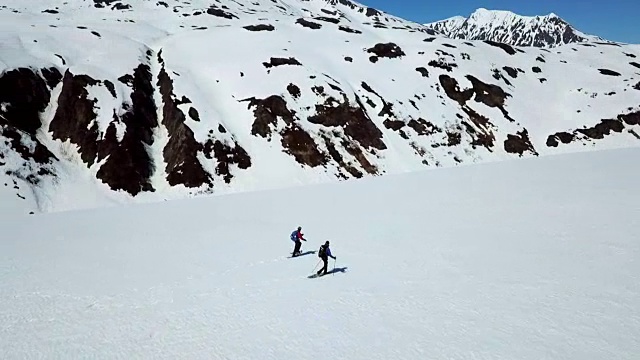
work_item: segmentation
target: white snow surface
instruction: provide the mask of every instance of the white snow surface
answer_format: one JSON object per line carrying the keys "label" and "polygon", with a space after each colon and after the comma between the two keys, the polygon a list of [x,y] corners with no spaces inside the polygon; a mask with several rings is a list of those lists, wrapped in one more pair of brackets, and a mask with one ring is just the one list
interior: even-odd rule
{"label": "white snow surface", "polygon": [[[504,162],[280,190],[104,209],[27,216],[14,214],[4,219],[0,255],[0,348],[3,359],[69,358],[122,359],[366,359],[636,359],[640,351],[640,247],[638,240],[640,193],[637,189],[639,148],[631,148]],[[300,224],[309,242],[303,242],[303,251],[315,250],[329,239],[338,271],[320,278],[308,279],[319,259],[313,254],[288,260],[292,245],[288,234]]]}
{"label": "white snow surface", "polygon": [[[77,145],[53,139],[49,126],[58,105],[53,100],[44,112],[37,138],[56,156],[55,178],[43,177],[37,185],[23,184],[28,190],[13,192],[12,176],[0,196],[2,213],[43,213],[180,199],[211,194],[219,195],[332,182],[351,176],[333,160],[324,166],[311,167],[299,163],[282,149],[280,131],[286,126],[279,118],[270,140],[250,134],[255,119],[253,111],[243,99],[281,96],[296,114],[296,125],[311,135],[324,155],[329,152],[321,134],[328,133],[345,163],[368,176],[361,161],[342,145],[343,141],[360,146],[340,128],[323,127],[308,120],[329,97],[354,104],[358,96],[366,112],[381,133],[386,150],[363,149],[363,158],[377,168],[377,175],[400,174],[427,169],[515,159],[520,155],[505,152],[504,143],[509,136],[526,129],[535,152],[541,156],[565,153],[639,146],[640,125],[626,126],[623,131],[597,140],[585,139],[553,148],[545,145],[550,134],[595,126],[603,119],[615,119],[620,114],[640,110],[639,69],[629,64],[640,59],[640,45],[562,46],[552,51],[534,48],[519,49],[514,55],[480,41],[468,41],[428,36],[427,27],[383,13],[367,17],[370,8],[350,1],[203,1],[155,1],[117,1],[98,9],[92,1],[66,0],[29,1],[5,0],[0,7],[0,73],[24,66],[39,69],[51,67],[115,84],[115,97],[102,85],[88,87],[89,98],[95,98],[96,121],[101,134],[130,101],[131,88],[117,80],[141,64],[149,64],[155,85],[161,65],[157,55],[162,52],[163,63],[172,80],[176,99],[186,95],[192,102],[179,107],[185,114],[191,106],[199,111],[200,123],[186,116],[186,124],[200,143],[212,138],[231,145],[235,141],[250,155],[252,164],[247,170],[230,165],[231,180],[228,184],[215,174],[218,160],[197,154],[203,168],[214,177],[213,187],[190,188],[168,185],[163,152],[168,141],[167,129],[162,125],[153,130],[154,142],[148,151],[157,171],[150,178],[155,191],[132,196],[122,191],[114,191],[95,177],[102,163],[89,166],[80,159]],[[466,105],[492,122],[487,127],[495,138],[492,149],[472,144],[473,140],[464,123],[471,123],[459,104],[444,93],[439,78],[443,74],[458,80],[460,90],[472,87],[467,74],[500,87],[509,94],[504,105],[514,123],[505,118],[501,111],[471,98]],[[0,140],[0,173],[28,174],[29,165]],[[424,136],[405,126],[402,134],[385,126],[387,120],[409,121],[423,118],[443,131]],[[397,44],[406,54],[399,58],[380,58],[374,64],[367,49],[387,41]],[[271,57],[296,58],[302,65],[264,68]],[[231,19],[207,14],[213,5],[237,17]],[[247,31],[244,25],[273,24],[274,31]],[[314,31],[295,22],[302,17],[323,26]],[[428,65],[432,61],[456,64],[450,71]],[[393,105],[393,116],[381,114],[383,101]],[[448,145],[450,132],[462,134],[458,145]],[[299,99],[286,90],[291,83],[301,88]],[[515,79],[505,73],[504,66],[522,70]],[[160,123],[163,105],[157,91],[155,97]],[[125,132],[122,122],[115,122],[119,141]],[[361,31],[361,35],[338,30],[340,25]],[[620,76],[601,75],[599,69],[615,70]],[[316,95],[311,88],[322,85],[326,95]],[[53,99],[61,93],[62,83],[51,90]],[[320,17],[340,19],[338,24],[316,19]],[[419,67],[427,68],[430,77],[420,76]],[[364,89],[363,82],[369,85],[380,97]],[[131,6],[121,11],[115,8],[118,4]],[[495,79],[495,71],[501,72],[503,78]],[[527,150],[522,157],[536,156]]]}

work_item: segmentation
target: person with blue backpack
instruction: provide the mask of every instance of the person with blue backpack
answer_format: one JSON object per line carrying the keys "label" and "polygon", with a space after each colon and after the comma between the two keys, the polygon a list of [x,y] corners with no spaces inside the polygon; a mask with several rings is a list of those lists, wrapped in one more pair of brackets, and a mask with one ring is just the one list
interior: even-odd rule
{"label": "person with blue backpack", "polygon": [[298,228],[291,233],[290,238],[295,244],[292,256],[293,257],[299,256],[301,253],[301,239],[302,241],[306,241],[308,240],[304,239],[302,232],[301,234],[302,227],[299,226]]}

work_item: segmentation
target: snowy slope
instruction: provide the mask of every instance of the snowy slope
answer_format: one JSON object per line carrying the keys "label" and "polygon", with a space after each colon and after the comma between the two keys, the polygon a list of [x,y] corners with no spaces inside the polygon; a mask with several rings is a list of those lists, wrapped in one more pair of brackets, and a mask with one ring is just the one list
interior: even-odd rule
{"label": "snowy slope", "polygon": [[346,0],[276,1],[106,1],[52,0],[33,2],[6,0],[0,8],[0,170],[7,183],[1,194],[2,209],[24,214],[89,208],[295,186],[550,154],[638,146],[640,138],[640,45],[592,43],[559,47],[553,51],[535,48],[518,49],[491,42],[454,40],[432,35],[428,28]]}
{"label": "snowy slope", "polygon": [[467,18],[461,16],[457,16],[425,25],[436,32],[443,34],[450,38],[473,40],[488,40],[505,43],[515,46],[530,46],[550,48],[566,44],[596,41],[600,42],[605,41],[597,36],[585,34],[576,29],[560,17],[553,13],[543,16],[522,16],[509,11],[497,10],[488,10],[484,8],[479,8]]}
{"label": "snowy slope", "polygon": [[[28,216],[15,214],[5,218],[0,253],[0,348],[5,359],[65,358],[242,359],[512,359],[636,359],[640,351],[640,247],[638,239],[640,193],[637,189],[639,148],[511,161],[309,187],[106,209]],[[307,279],[318,260],[315,255],[286,259],[292,247],[288,235],[300,223],[307,238],[302,251],[314,251],[326,240],[330,240],[338,271],[326,277]]]}

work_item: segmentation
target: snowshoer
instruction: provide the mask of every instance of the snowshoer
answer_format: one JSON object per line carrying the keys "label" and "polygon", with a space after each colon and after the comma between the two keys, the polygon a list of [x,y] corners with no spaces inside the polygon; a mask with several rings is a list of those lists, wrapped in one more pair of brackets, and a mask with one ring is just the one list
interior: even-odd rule
{"label": "snowshoer", "polygon": [[297,256],[301,254],[301,242],[300,240],[306,241],[308,240],[304,239],[302,232],[301,234],[302,227],[299,226],[298,228],[291,233],[290,238],[295,244],[292,256],[293,257]]}
{"label": "snowshoer", "polygon": [[333,258],[334,260],[338,259],[336,257],[332,255],[329,246],[330,242],[326,241],[324,245],[321,246],[318,252],[318,256],[322,259],[323,263],[323,268],[320,269],[317,273],[318,277],[322,273],[327,274],[328,260],[329,257]]}

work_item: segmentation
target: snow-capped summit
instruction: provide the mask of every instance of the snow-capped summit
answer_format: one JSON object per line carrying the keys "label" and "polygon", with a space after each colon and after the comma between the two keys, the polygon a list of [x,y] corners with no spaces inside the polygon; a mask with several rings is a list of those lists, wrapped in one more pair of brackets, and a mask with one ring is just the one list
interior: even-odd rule
{"label": "snow-capped summit", "polygon": [[450,38],[472,40],[489,40],[516,46],[554,47],[565,44],[593,41],[604,41],[599,37],[585,34],[577,30],[567,22],[554,13],[543,16],[522,16],[509,11],[497,10],[490,10],[483,8],[479,8],[467,18],[461,16],[457,16],[433,23],[424,24],[429,28]]}

